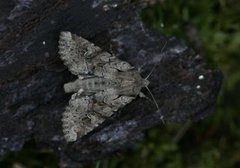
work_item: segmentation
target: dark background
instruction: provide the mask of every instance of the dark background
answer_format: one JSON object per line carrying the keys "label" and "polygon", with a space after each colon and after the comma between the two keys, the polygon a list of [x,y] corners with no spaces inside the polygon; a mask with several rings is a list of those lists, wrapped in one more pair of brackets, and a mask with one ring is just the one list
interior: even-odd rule
{"label": "dark background", "polygon": [[[222,0],[180,1],[168,0],[155,3],[148,6],[141,12],[141,16],[147,27],[168,35],[173,35],[184,40],[204,57],[213,68],[221,69],[224,75],[224,81],[216,106],[215,111],[205,119],[196,123],[189,122],[181,124],[166,123],[158,126],[147,131],[144,138],[130,149],[116,153],[113,157],[82,167],[101,168],[116,168],[121,167],[128,168],[182,168],[180,167],[189,168],[193,167],[196,168],[233,167],[240,167],[240,119],[239,114],[240,104],[239,100],[240,86],[240,56],[239,52],[240,44],[240,1],[228,0]],[[38,168],[53,168],[62,166],[57,157],[48,149],[38,148],[33,141],[29,141],[21,151],[9,154],[0,160],[0,168],[10,167],[19,168],[31,167]]]}

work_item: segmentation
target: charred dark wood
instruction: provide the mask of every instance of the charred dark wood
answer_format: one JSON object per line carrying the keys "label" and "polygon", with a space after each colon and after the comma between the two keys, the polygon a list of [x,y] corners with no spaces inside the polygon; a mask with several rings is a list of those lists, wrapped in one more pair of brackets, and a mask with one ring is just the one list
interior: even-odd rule
{"label": "charred dark wood", "polygon": [[[221,85],[222,77],[220,72],[209,69],[201,56],[188,47],[182,42],[173,37],[169,37],[155,33],[145,28],[137,15],[141,8],[140,4],[125,0],[106,1],[102,0],[62,0],[44,1],[35,0],[31,1],[24,0],[14,1],[0,1],[0,156],[10,151],[20,150],[26,141],[33,139],[39,144],[46,144],[56,152],[65,163],[76,163],[95,160],[110,154],[117,150],[125,148],[143,136],[144,130],[162,122],[183,122],[189,120],[200,120],[212,111]],[[161,108],[157,110],[155,105],[147,99],[138,98],[119,111],[106,122],[89,134],[76,142],[67,144],[63,137],[61,125],[61,115],[71,95],[63,93],[63,84],[72,80],[75,77],[68,72],[57,54],[57,44],[60,31],[70,31],[89,40],[104,49],[117,55],[120,59],[125,60],[140,70],[143,78],[155,67],[149,79],[150,83],[150,89]],[[149,96],[148,91],[143,91]]]}

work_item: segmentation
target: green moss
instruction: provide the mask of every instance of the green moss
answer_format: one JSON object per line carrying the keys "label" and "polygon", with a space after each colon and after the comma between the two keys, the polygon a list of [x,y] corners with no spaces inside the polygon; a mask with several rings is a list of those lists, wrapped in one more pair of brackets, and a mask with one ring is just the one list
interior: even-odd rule
{"label": "green moss", "polygon": [[44,168],[42,167],[49,168],[57,168],[58,162],[57,158],[53,153],[53,152],[46,148],[38,148],[34,142],[35,141],[30,141],[24,145],[23,150],[22,150],[18,152],[12,152],[5,156],[0,162],[0,167],[3,168],[12,168],[17,165],[23,165],[24,167],[33,168]]}

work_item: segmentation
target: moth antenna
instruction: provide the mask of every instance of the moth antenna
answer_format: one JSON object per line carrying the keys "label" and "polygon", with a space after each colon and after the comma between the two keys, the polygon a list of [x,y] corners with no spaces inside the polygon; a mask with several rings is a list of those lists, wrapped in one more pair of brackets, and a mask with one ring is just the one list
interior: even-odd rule
{"label": "moth antenna", "polygon": [[165,49],[166,45],[168,42],[166,39],[166,43],[165,41],[164,45],[161,50],[160,53],[161,54],[164,49]]}
{"label": "moth antenna", "polygon": [[159,107],[156,100],[148,87],[149,86],[145,86],[146,90],[147,89],[151,96],[153,101],[155,104],[158,110],[159,110]]}
{"label": "moth antenna", "polygon": [[[156,65],[157,64],[155,64],[151,71],[147,76],[146,78],[145,76],[145,80],[146,80],[150,77],[153,72],[154,68],[155,70]],[[169,42],[167,41],[166,41],[161,49],[160,53],[162,53],[162,52],[165,48],[167,43]]]}
{"label": "moth antenna", "polygon": [[155,70],[156,65],[157,64],[155,64],[151,71],[145,78],[146,81],[149,77],[150,77],[153,72],[154,68]]}
{"label": "moth antenna", "polygon": [[[147,89],[151,96],[153,101],[155,104],[158,110],[160,110],[155,98],[154,97],[150,90],[147,86],[144,87]],[[161,116],[161,119],[163,123],[164,125],[165,123],[164,119],[163,121],[163,116]],[[152,102],[150,98],[147,97],[147,99],[151,101]]]}

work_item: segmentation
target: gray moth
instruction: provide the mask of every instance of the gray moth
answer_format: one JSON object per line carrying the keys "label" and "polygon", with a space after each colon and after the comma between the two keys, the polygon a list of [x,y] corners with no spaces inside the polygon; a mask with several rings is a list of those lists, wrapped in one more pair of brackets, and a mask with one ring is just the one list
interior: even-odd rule
{"label": "gray moth", "polygon": [[115,112],[129,103],[139,95],[142,96],[141,89],[148,86],[149,82],[147,79],[142,78],[136,69],[128,63],[117,58],[114,55],[102,50],[102,49],[85,39],[69,32],[61,32],[59,39],[59,53],[60,57],[71,73],[78,76],[78,77],[75,81],[64,84],[64,91],[67,93],[73,93],[64,113],[62,119],[62,124],[64,136],[67,142],[75,141],[90,132],[101,124]]}

